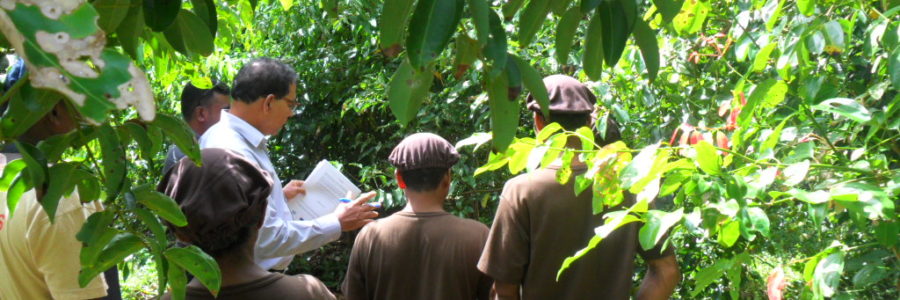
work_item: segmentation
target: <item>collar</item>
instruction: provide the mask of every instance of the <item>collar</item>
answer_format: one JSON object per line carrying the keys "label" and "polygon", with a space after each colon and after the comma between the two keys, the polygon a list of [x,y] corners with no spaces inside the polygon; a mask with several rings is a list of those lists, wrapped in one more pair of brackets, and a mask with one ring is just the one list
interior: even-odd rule
{"label": "collar", "polygon": [[265,148],[267,139],[265,135],[249,123],[242,119],[230,113],[228,109],[223,109],[222,114],[225,118],[223,119],[226,123],[246,140],[250,144],[258,148]]}

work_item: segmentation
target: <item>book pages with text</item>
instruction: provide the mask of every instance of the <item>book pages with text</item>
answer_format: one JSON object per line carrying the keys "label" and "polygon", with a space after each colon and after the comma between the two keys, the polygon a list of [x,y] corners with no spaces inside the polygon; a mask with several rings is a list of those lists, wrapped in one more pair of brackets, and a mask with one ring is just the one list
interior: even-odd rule
{"label": "book pages with text", "polygon": [[301,194],[288,201],[288,205],[295,220],[311,220],[332,213],[340,203],[340,198],[346,197],[349,190],[352,194],[350,199],[357,197],[362,191],[352,183],[352,182],[326,160],[322,160],[316,166],[310,174],[305,180],[303,186],[306,190],[306,195]]}

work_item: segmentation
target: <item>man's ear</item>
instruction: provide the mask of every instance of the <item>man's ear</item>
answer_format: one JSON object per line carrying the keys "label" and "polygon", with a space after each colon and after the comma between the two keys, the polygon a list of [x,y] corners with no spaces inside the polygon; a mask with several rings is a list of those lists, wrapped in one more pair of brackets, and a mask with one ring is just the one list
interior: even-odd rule
{"label": "man's ear", "polygon": [[397,180],[399,188],[401,189],[405,189],[407,188],[404,180],[400,171],[399,170],[395,170],[395,176]]}
{"label": "man's ear", "polygon": [[449,187],[452,181],[452,171],[450,170],[448,170],[445,175],[441,182],[442,187],[448,188],[449,190]]}
{"label": "man's ear", "polygon": [[546,121],[543,116],[539,113],[535,112],[533,112],[534,123],[535,127],[535,131],[536,133],[541,131],[546,125]]}
{"label": "man's ear", "polygon": [[263,103],[263,108],[264,112],[269,112],[273,109],[272,106],[275,102],[276,98],[274,94],[269,94],[264,98],[262,99]]}
{"label": "man's ear", "polygon": [[208,114],[206,107],[202,106],[197,106],[194,111],[194,119],[202,123],[206,121]]}

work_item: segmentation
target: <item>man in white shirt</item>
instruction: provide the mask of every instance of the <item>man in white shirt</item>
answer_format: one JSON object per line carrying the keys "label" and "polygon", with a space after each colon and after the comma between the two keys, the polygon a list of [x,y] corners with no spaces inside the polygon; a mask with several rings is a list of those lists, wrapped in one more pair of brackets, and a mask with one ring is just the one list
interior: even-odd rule
{"label": "man in white shirt", "polygon": [[346,205],[341,205],[334,213],[312,220],[294,221],[286,201],[304,192],[301,180],[293,180],[284,187],[267,154],[267,137],[278,133],[290,117],[294,115],[294,110],[299,104],[296,99],[296,72],[289,66],[279,61],[267,58],[259,58],[251,61],[242,67],[234,79],[232,94],[233,101],[230,110],[222,112],[221,120],[211,127],[200,137],[200,148],[223,148],[232,150],[255,162],[272,176],[274,185],[268,203],[264,224],[260,229],[255,251],[255,260],[263,269],[286,270],[294,255],[318,248],[338,238],[341,232],[359,229],[379,214],[366,202],[375,196],[374,191],[365,194]]}

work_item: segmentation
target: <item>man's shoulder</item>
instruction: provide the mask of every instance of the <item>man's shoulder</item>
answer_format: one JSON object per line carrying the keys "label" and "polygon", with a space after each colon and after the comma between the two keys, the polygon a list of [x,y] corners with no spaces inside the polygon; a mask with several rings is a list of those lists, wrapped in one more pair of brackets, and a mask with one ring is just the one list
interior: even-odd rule
{"label": "man's shoulder", "polygon": [[219,148],[216,145],[233,143],[242,139],[240,134],[226,122],[222,122],[220,121],[206,130],[199,140],[201,148]]}

